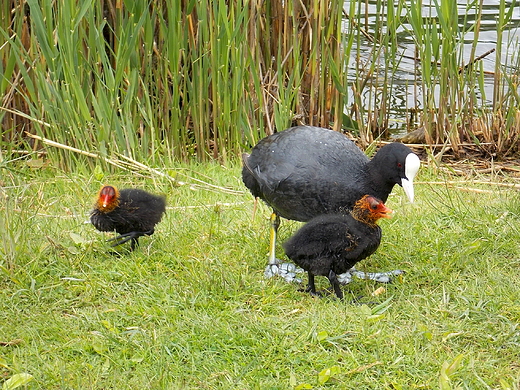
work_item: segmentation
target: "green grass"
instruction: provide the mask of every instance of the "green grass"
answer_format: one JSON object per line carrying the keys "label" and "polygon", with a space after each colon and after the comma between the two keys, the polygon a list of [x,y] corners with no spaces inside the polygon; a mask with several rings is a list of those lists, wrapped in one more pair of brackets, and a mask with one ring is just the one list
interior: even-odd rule
{"label": "green grass", "polygon": [[[183,182],[194,184],[194,178],[240,192],[233,194],[185,185],[174,187],[163,178],[126,174],[95,177],[81,170],[71,175],[52,167],[33,169],[13,163],[0,167],[0,342],[13,344],[0,347],[0,376],[3,382],[22,373],[33,375],[27,389],[266,389],[311,388],[320,389],[520,389],[520,221],[520,196],[517,190],[462,181],[460,186],[493,191],[479,193],[427,182],[453,179],[423,167],[416,190],[416,204],[407,204],[402,189],[397,188],[386,204],[396,211],[393,219],[382,221],[383,243],[376,253],[358,266],[364,270],[404,269],[407,273],[379,295],[370,295],[382,285],[357,279],[345,288],[346,303],[330,297],[316,299],[298,291],[297,285],[263,277],[268,248],[268,207],[261,205],[252,221],[253,198],[243,190],[238,165],[221,166],[214,164],[187,165],[172,169]],[[100,183],[137,186],[168,195],[169,210],[153,236],[143,238],[138,251],[111,256],[104,240],[112,235],[97,232],[86,220]],[[286,240],[300,224],[283,220],[279,240]],[[319,288],[328,287],[325,278],[318,278]],[[350,302],[361,295],[363,304]]]}

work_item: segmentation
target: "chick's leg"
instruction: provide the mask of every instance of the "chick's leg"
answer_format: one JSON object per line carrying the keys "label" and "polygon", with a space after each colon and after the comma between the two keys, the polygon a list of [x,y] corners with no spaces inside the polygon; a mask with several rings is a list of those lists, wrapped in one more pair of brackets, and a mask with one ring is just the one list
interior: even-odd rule
{"label": "chick's leg", "polygon": [[133,251],[138,244],[138,238],[142,236],[154,234],[154,229],[152,229],[144,232],[131,232],[123,234],[120,235],[115,237],[108,240],[108,242],[114,242],[110,245],[113,247],[121,245],[131,240],[131,250]]}
{"label": "chick's leg", "polygon": [[309,272],[308,273],[308,284],[306,290],[305,288],[305,292],[307,292],[311,294],[312,295],[318,295],[316,291],[314,275]]}
{"label": "chick's leg", "polygon": [[335,273],[331,270],[329,272],[328,278],[334,291],[336,295],[339,299],[343,299],[343,293],[341,289],[340,285]]}

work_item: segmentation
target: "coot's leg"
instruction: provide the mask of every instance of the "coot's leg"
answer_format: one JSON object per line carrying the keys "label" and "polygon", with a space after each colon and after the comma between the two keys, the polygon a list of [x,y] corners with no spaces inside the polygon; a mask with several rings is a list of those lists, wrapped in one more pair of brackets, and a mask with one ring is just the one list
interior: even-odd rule
{"label": "coot's leg", "polygon": [[279,275],[289,282],[295,281],[300,283],[302,279],[296,278],[296,273],[300,273],[304,271],[291,263],[281,263],[281,260],[277,259],[275,254],[277,233],[280,223],[280,217],[274,212],[273,212],[270,219],[271,223],[270,230],[270,242],[268,264],[265,270],[265,276],[269,278],[275,275]]}
{"label": "coot's leg", "polygon": [[329,272],[328,278],[334,290],[336,295],[339,299],[343,299],[343,293],[340,286],[337,278],[335,273],[331,270]]}
{"label": "coot's leg", "polygon": [[392,281],[392,277],[405,273],[401,270],[394,270],[385,272],[377,273],[370,273],[359,271],[353,267],[348,271],[344,274],[338,275],[338,279],[342,284],[346,284],[350,282],[353,275],[361,279],[365,279],[372,280],[383,283],[388,283]]}
{"label": "coot's leg", "polygon": [[277,264],[281,261],[277,259],[275,254],[277,234],[278,229],[280,225],[280,217],[273,211],[270,218],[270,243],[269,252],[268,265]]}
{"label": "coot's leg", "polygon": [[256,213],[258,201],[258,197],[255,197],[254,200],[254,202],[252,216],[252,221],[254,221]]}

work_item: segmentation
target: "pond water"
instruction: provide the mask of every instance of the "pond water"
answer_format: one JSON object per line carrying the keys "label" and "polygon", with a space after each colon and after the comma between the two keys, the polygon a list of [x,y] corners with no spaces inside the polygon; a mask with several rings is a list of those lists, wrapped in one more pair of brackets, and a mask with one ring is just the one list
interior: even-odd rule
{"label": "pond water", "polygon": [[[412,26],[408,23],[406,0],[401,16],[404,24],[399,27],[398,34],[399,47],[397,53],[399,63],[391,78],[392,88],[392,95],[387,108],[389,116],[388,128],[392,135],[401,135],[412,129],[406,119],[411,108],[422,109],[422,95],[420,84],[420,71],[415,60],[416,52],[415,42],[411,34]],[[485,55],[480,62],[485,73],[483,94],[486,102],[491,103],[494,85],[494,74],[497,57],[497,50],[493,51],[497,46],[497,22],[501,0],[483,0],[481,24],[475,53],[475,57]],[[513,7],[511,19],[503,33],[502,54],[500,60],[502,67],[502,71],[510,74],[519,72],[518,65],[520,50],[520,2],[505,1],[506,11]],[[378,1],[370,0],[361,7],[363,27],[369,34],[374,34],[377,23],[381,23],[382,17],[378,12]],[[349,85],[356,79],[355,58],[359,53],[362,63],[371,61],[374,45],[368,39],[364,39],[358,53],[355,47],[352,49],[349,76]],[[475,22],[477,12],[474,6],[469,7],[467,1],[457,1],[460,31],[467,31]],[[464,34],[461,38],[464,59],[460,66],[468,64],[475,34],[471,31]],[[365,108],[375,106],[375,91],[367,88],[363,91],[362,100]],[[423,0],[423,17],[436,17],[436,7],[434,1]],[[351,3],[346,0],[344,8],[347,14]],[[348,97],[349,104],[354,100],[352,95]],[[349,21],[345,20],[345,32]],[[353,92],[349,87],[349,93]]]}

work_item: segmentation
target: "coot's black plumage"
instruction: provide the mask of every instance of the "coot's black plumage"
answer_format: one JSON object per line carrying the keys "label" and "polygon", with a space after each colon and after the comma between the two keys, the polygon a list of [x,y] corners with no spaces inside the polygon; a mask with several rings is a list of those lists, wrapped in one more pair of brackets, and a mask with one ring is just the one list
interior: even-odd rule
{"label": "coot's black plumage", "polygon": [[351,213],[347,214],[330,214],[322,215],[312,219],[299,230],[283,245],[287,256],[298,265],[308,272],[309,283],[307,291],[316,294],[314,276],[327,276],[337,296],[343,299],[343,294],[339,285],[337,275],[347,272],[358,262],[374,253],[380,244],[381,238],[381,229],[376,222],[381,218],[389,218],[392,211],[384,205],[382,201],[374,197],[366,195],[356,203]]}
{"label": "coot's black plumage", "polygon": [[405,144],[393,143],[383,146],[371,160],[346,136],[333,130],[308,126],[297,126],[264,138],[252,150],[251,155],[243,154],[242,179],[253,195],[262,199],[273,208],[269,264],[266,270],[266,275],[270,276],[279,272],[277,267],[270,267],[279,263],[274,254],[276,235],[280,216],[291,220],[306,221],[319,215],[351,210],[355,202],[364,195],[370,194],[385,202],[395,184],[402,186],[411,203],[414,196],[413,181],[420,164],[419,158]]}
{"label": "coot's black plumage", "polygon": [[115,241],[112,246],[120,245],[130,240],[132,251],[138,243],[138,238],[145,235],[150,235],[154,233],[155,226],[161,219],[165,211],[166,202],[164,197],[151,194],[141,189],[125,189],[119,190],[112,186],[105,186],[100,190],[98,198],[90,217],[91,222],[99,231],[115,231],[120,235],[109,241]]}

